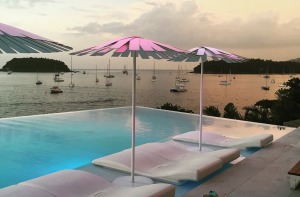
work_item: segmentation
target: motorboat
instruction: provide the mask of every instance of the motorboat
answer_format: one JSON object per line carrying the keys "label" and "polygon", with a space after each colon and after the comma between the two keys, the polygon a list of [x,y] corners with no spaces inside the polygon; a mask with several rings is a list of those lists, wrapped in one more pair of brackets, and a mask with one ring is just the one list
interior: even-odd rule
{"label": "motorboat", "polygon": [[264,90],[269,90],[271,88],[267,85],[260,87]]}
{"label": "motorboat", "polygon": [[285,82],[281,83],[277,86],[280,87],[286,88],[287,87],[287,83]]}
{"label": "motorboat", "polygon": [[223,85],[228,86],[226,85],[231,85],[231,82],[226,81],[228,80],[222,80],[224,81],[220,81],[219,84],[219,85]]}
{"label": "motorboat", "polygon": [[63,93],[63,91],[57,86],[52,86],[54,87],[50,88],[50,93],[53,94]]}
{"label": "motorboat", "polygon": [[55,82],[64,82],[64,79],[60,77],[60,75],[59,74],[55,74],[54,78],[53,78]]}
{"label": "motorboat", "polygon": [[175,87],[170,89],[170,92],[186,92],[187,90],[185,87],[177,84],[176,83]]}
{"label": "motorboat", "polygon": [[42,81],[41,80],[37,80],[36,83],[36,85],[41,85],[42,83]]}

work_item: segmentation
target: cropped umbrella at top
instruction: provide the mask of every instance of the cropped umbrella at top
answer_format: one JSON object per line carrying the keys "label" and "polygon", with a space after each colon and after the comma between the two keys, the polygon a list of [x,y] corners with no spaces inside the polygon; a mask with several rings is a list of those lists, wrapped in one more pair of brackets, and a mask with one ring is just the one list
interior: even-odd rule
{"label": "cropped umbrella at top", "polygon": [[202,140],[202,125],[203,95],[203,82],[204,62],[207,61],[210,57],[213,61],[217,61],[222,60],[228,63],[240,63],[246,61],[247,59],[241,56],[240,56],[226,52],[216,48],[208,47],[202,46],[204,47],[197,47],[187,50],[190,52],[189,55],[179,56],[175,57],[170,61],[179,61],[194,62],[201,61],[201,65],[200,84],[200,88],[199,95],[200,93],[199,118],[199,149],[201,152]]}
{"label": "cropped umbrella at top", "polygon": [[76,55],[80,56],[85,55],[98,56],[102,56],[112,51],[112,57],[126,57],[131,56],[133,59],[132,89],[132,142],[131,165],[131,185],[134,185],[135,181],[134,175],[135,163],[135,132],[136,100],[136,82],[135,78],[136,74],[136,59],[139,55],[143,59],[148,59],[151,57],[155,59],[171,59],[176,57],[180,55],[182,56],[187,53],[187,51],[165,44],[151,40],[142,38],[138,36],[132,36],[128,37],[118,38],[100,45],[74,52],[70,55]]}
{"label": "cropped umbrella at top", "polygon": [[0,54],[3,53],[47,53],[67,51],[72,50],[72,47],[67,46],[37,35],[2,23],[0,23]]}

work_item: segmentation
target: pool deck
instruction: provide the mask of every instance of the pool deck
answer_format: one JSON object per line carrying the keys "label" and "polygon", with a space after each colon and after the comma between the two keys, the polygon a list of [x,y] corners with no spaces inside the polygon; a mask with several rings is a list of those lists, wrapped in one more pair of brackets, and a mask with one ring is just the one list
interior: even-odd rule
{"label": "pool deck", "polygon": [[297,162],[300,158],[300,128],[297,128],[273,142],[271,145],[260,150],[228,169],[207,181],[184,195],[184,197],[200,197],[212,190],[216,191],[220,197],[264,197],[268,196],[277,197],[300,197],[300,186],[295,190],[290,189],[288,172]]}

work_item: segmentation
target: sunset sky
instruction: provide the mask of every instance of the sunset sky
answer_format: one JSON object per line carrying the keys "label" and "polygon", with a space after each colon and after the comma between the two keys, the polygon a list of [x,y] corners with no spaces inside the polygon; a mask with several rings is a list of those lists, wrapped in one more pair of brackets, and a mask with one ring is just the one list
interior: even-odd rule
{"label": "sunset sky", "polygon": [[[174,1],[166,0],[157,1],[153,0],[58,0],[0,0],[0,13],[1,23],[17,27],[73,47],[75,51],[97,45],[109,40],[119,37],[135,35],[165,43],[181,48],[187,49],[199,46],[210,46],[250,58],[270,59],[278,61],[300,58],[300,0],[241,0],[178,0]],[[95,68],[96,63],[100,69],[107,64],[109,56],[99,57],[87,57],[74,57],[73,62],[73,68]],[[41,54],[33,56],[63,60],[69,66],[70,58],[67,52],[57,54]],[[112,58],[112,68],[122,68],[124,64],[130,65],[132,61],[130,58]],[[0,68],[9,60],[15,57],[29,57],[34,55],[14,54],[0,54]],[[177,69],[177,65],[164,61],[158,63],[160,69]],[[153,60],[139,60],[142,68],[152,68]],[[191,70],[196,64],[185,63]]]}

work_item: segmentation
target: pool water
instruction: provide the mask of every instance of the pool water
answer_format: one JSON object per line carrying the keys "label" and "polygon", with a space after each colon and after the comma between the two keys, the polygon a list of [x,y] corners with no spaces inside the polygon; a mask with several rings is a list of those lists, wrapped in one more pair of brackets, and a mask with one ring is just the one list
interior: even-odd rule
{"label": "pool water", "polygon": [[[90,163],[93,159],[108,155],[131,147],[131,107],[104,109],[65,113],[0,119],[0,188],[1,188],[27,180],[63,169],[73,169]],[[199,122],[199,116],[140,107],[137,107],[136,118],[136,145],[157,141],[161,142],[169,140],[175,135],[196,129]]]}

